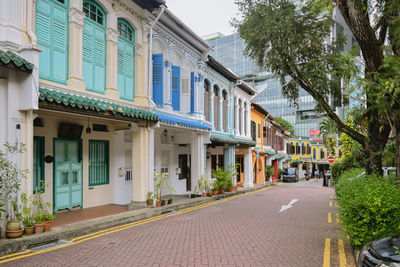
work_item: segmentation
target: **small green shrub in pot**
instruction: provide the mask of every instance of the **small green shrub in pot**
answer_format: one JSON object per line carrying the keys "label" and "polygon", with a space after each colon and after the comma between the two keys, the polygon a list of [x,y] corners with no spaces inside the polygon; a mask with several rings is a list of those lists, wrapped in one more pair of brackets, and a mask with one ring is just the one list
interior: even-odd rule
{"label": "small green shrub in pot", "polygon": [[386,236],[400,233],[400,191],[398,186],[393,179],[378,177],[374,175],[368,175],[356,177],[350,177],[351,173],[345,172],[339,180],[336,188],[336,195],[338,199],[340,222],[342,224],[344,234],[350,237],[350,242],[355,248],[360,249],[367,243],[373,240]]}

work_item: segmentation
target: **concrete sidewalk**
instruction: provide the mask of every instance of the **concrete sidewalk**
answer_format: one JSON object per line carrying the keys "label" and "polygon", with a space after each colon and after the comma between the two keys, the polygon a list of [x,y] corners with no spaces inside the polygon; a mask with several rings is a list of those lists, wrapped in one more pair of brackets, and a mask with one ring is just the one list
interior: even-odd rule
{"label": "concrete sidewalk", "polygon": [[266,184],[264,185],[248,188],[232,192],[227,192],[223,194],[210,197],[187,198],[186,200],[171,204],[166,206],[155,208],[146,208],[138,210],[129,211],[103,217],[68,224],[57,227],[53,227],[50,232],[28,236],[16,239],[0,239],[0,256],[13,253],[47,244],[59,241],[63,239],[68,240],[80,236],[91,233],[111,227],[117,226],[145,219],[166,213],[171,211],[178,210],[206,203],[236,195],[254,191],[270,186],[270,184]]}

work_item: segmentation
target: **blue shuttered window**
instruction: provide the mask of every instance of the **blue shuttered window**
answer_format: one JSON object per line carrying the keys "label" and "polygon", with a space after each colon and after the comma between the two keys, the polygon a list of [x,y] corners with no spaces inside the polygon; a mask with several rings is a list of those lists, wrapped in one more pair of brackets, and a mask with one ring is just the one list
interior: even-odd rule
{"label": "blue shuttered window", "polygon": [[105,31],[106,19],[105,13],[94,1],[84,1],[83,6],[83,11],[85,12],[86,16],[84,23],[83,36],[83,78],[86,85],[86,89],[92,91],[100,93],[104,93],[105,89],[106,57],[106,35]]}
{"label": "blue shuttered window", "polygon": [[45,146],[44,141],[44,137],[40,137],[36,136],[34,137],[33,152],[33,193],[40,192],[44,192],[45,188],[45,179],[44,174],[45,176],[44,167],[44,150]]}
{"label": "blue shuttered window", "polygon": [[162,107],[163,105],[163,54],[153,54],[152,56],[153,68],[153,96],[153,100],[155,104]]}
{"label": "blue shuttered window", "polygon": [[195,84],[194,72],[191,72],[190,79],[190,113],[194,114],[194,101],[195,97],[194,92],[194,82]]}
{"label": "blue shuttered window", "polygon": [[172,104],[173,110],[178,111],[180,110],[180,67],[178,66],[173,65],[172,68]]}
{"label": "blue shuttered window", "polygon": [[105,140],[89,140],[89,186],[101,185],[105,184],[109,184],[109,141]]}
{"label": "blue shuttered window", "polygon": [[38,44],[42,50],[39,55],[39,77],[43,79],[66,84],[68,73],[68,1],[52,0],[38,0],[36,7],[36,33],[38,41]]}
{"label": "blue shuttered window", "polygon": [[134,46],[134,30],[126,21],[122,19],[118,19],[118,30],[119,32],[118,49],[118,87],[121,99],[134,100],[134,75],[135,67]]}

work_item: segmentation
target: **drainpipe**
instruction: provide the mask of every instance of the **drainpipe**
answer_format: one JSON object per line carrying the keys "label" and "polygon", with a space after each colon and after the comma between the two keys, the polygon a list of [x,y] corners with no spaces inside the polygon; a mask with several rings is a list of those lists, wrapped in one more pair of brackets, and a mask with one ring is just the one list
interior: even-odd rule
{"label": "drainpipe", "polygon": [[36,0],[32,1],[28,1],[27,4],[28,5],[27,10],[27,33],[31,41],[31,44],[34,46],[38,45],[37,44],[37,38],[34,32],[34,22],[35,12]]}
{"label": "drainpipe", "polygon": [[150,31],[149,33],[150,37],[149,42],[149,69],[148,81],[149,95],[149,99],[151,103],[155,106],[155,104],[152,100],[152,95],[153,91],[152,84],[152,69],[153,71],[152,64],[152,42],[153,28],[160,18],[163,13],[164,13],[165,8],[164,4],[162,7],[161,5],[161,10],[160,12],[150,27]]}

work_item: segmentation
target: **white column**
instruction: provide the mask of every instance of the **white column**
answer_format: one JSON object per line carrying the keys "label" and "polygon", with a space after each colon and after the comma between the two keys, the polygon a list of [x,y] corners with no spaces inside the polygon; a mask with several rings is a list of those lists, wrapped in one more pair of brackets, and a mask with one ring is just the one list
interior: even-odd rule
{"label": "white column", "polygon": [[168,59],[164,62],[164,66],[166,70],[163,74],[164,76],[164,94],[165,106],[166,110],[172,111],[173,110],[172,105],[172,87],[171,89],[172,83],[172,67],[171,62],[168,61]]}
{"label": "white column", "polygon": [[110,98],[119,99],[120,95],[118,90],[117,77],[118,59],[117,61],[118,55],[118,38],[119,34],[117,30],[113,28],[108,27],[106,33],[106,88],[105,95]]}
{"label": "white column", "polygon": [[248,148],[248,154],[247,152],[244,156],[244,187],[252,187],[253,185],[253,181],[252,172],[253,174],[252,165],[252,159],[251,148]]}
{"label": "white column", "polygon": [[[221,95],[218,99],[218,129],[219,131],[223,131],[223,119],[227,120],[225,119],[227,118],[223,118],[223,98]],[[226,114],[228,114],[227,112]],[[222,91],[221,92],[222,94]]]}
{"label": "white column", "polygon": [[25,137],[24,135],[25,143],[26,147],[25,145],[26,150],[24,153],[25,165],[25,169],[28,170],[25,181],[25,192],[28,196],[33,194],[33,138],[34,134],[33,129],[33,112],[32,110],[28,110],[27,112],[26,110],[26,120]]}
{"label": "white column", "polygon": [[149,50],[148,46],[147,37],[149,33],[149,27],[145,26],[143,32],[143,41],[140,45],[139,43],[135,44],[135,74],[135,92],[134,103],[137,105],[148,106],[150,102],[149,99],[150,95],[149,80],[149,64],[151,64],[151,57],[149,58]]}
{"label": "white column", "polygon": [[151,135],[148,129],[143,127],[141,127],[132,131],[132,201],[129,209],[134,209],[138,207],[145,207],[146,195],[148,191],[149,187],[149,182],[150,168],[154,168],[149,163],[150,153],[150,144],[150,139]]}
{"label": "white column", "polygon": [[239,126],[239,111],[238,100],[237,97],[234,101],[234,110],[235,114],[234,119],[234,128],[236,131],[236,133],[238,136],[240,131]]}
{"label": "white column", "polygon": [[69,11],[69,49],[68,53],[69,57],[68,62],[68,80],[67,85],[75,90],[85,91],[85,85],[83,79],[83,29],[85,14],[82,10],[82,1],[78,0],[79,1],[71,1]]}
{"label": "white column", "polygon": [[[215,113],[214,108],[214,94],[212,90],[213,89],[210,89],[209,94],[209,116],[210,122],[214,127],[214,111]],[[215,97],[217,97],[216,95]]]}
{"label": "white column", "polygon": [[247,103],[245,107],[245,134],[247,137],[251,137],[250,130],[250,124],[251,120],[250,115],[250,103]]}
{"label": "white column", "polygon": [[205,163],[204,159],[205,155],[204,147],[204,140],[203,135],[194,133],[193,135],[192,133],[191,148],[191,191],[194,192],[198,180],[203,173],[204,175],[204,163]]}

